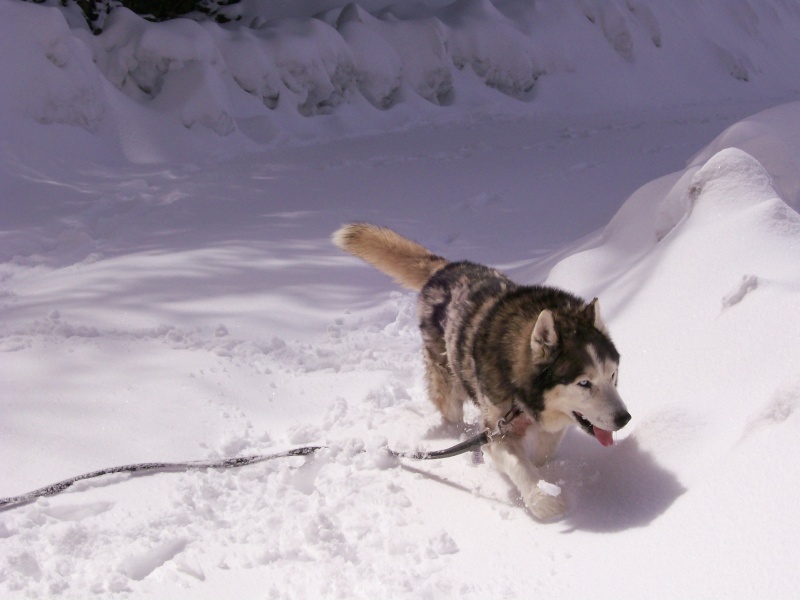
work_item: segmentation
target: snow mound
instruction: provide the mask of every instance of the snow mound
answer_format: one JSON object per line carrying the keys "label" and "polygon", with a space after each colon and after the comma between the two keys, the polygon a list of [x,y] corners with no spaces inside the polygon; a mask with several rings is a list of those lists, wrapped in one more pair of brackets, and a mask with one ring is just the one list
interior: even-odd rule
{"label": "snow mound", "polygon": [[274,60],[287,93],[301,115],[306,116],[328,113],[347,100],[349,94],[355,89],[355,68],[350,50],[343,38],[332,27],[321,21],[313,19],[283,21],[260,31],[268,53]]}
{"label": "snow mound", "polygon": [[756,158],[768,171],[776,189],[782,198],[795,209],[800,208],[800,117],[800,103],[793,102],[763,111],[731,126],[721,134],[692,160],[692,165],[704,164],[714,154],[727,147],[737,147]]}
{"label": "snow mound", "polygon": [[[718,263],[736,263],[731,260],[722,260],[726,256],[755,257],[763,253],[754,251],[763,243],[770,247],[798,234],[798,215],[781,197],[770,174],[753,156],[737,148],[726,148],[714,154],[701,166],[691,166],[684,172],[663,177],[641,188],[624,204],[603,232],[601,246],[566,259],[552,271],[551,277],[560,281],[562,273],[571,272],[572,285],[581,287],[579,281],[595,267],[604,264],[605,275],[588,277],[594,285],[611,286],[630,268],[639,268],[643,263],[658,262],[660,272],[666,259],[672,259],[672,252],[691,253],[685,249],[687,238],[698,245],[695,251],[707,261],[689,261],[687,273],[703,268],[706,262],[714,265],[713,270],[721,274]],[[710,240],[717,238],[728,241],[714,245]]]}
{"label": "snow mound", "polygon": [[400,58],[403,67],[402,72],[404,82],[417,94],[437,106],[449,104],[453,101],[454,84],[451,69],[452,63],[447,51],[445,27],[439,20],[433,17],[405,21],[389,18],[376,24],[376,28]]}
{"label": "snow mound", "polygon": [[[626,202],[606,229],[599,246],[567,258],[553,269],[547,282],[600,298],[605,317],[621,354],[621,392],[635,417],[627,434],[663,468],[678,473],[686,491],[659,523],[664,527],[701,527],[735,547],[741,540],[727,525],[738,518],[760,533],[749,544],[769,546],[787,524],[767,514],[784,513],[794,492],[778,491],[786,471],[782,456],[793,456],[800,451],[800,421],[796,417],[799,363],[795,351],[800,322],[796,307],[800,267],[800,215],[782,199],[770,174],[753,156],[735,147],[718,150],[706,149],[707,161],[644,186]],[[752,584],[752,578],[731,568],[725,580],[733,591]],[[734,551],[729,558],[746,573],[751,567],[752,552],[736,558]],[[709,548],[693,556],[701,565],[713,560],[717,552]],[[683,569],[694,582],[707,576],[702,568]],[[779,159],[783,143],[763,147],[767,155]],[[794,126],[787,123],[787,136]]]}
{"label": "snow mound", "polygon": [[402,60],[386,37],[379,33],[380,22],[355,4],[349,4],[342,11],[337,21],[337,30],[351,50],[355,64],[357,84],[360,92],[371,104],[381,109],[388,109],[397,101],[404,75]]}
{"label": "snow mound", "polygon": [[442,20],[449,27],[448,48],[454,65],[460,70],[468,66],[491,87],[513,97],[521,98],[533,89],[537,79],[543,72],[535,56],[535,51],[529,38],[524,35],[514,23],[501,14],[490,0],[459,0],[442,12]]}
{"label": "snow mound", "polygon": [[[697,414],[723,409],[732,426],[718,433],[729,445],[739,438],[757,402],[764,402],[765,384],[768,393],[785,384],[797,361],[791,356],[778,357],[769,348],[787,348],[800,326],[800,320],[790,308],[794,300],[792,290],[800,278],[800,215],[781,199],[768,172],[754,157],[739,149],[727,148],[712,155],[703,165],[652,183],[635,193],[606,228],[601,245],[566,259],[553,269],[548,281],[583,293],[586,297],[599,296],[620,347],[639,348],[638,355],[625,357],[626,368],[641,373],[659,373],[663,381],[671,375],[688,383],[682,399],[669,399],[670,390],[647,385],[633,391],[638,401],[646,406],[690,402]],[[711,399],[728,398],[720,408]],[[779,325],[770,315],[782,315]]]}
{"label": "snow mound", "polygon": [[102,76],[93,62],[91,53],[84,42],[71,31],[61,13],[55,9],[45,9],[18,2],[3,1],[0,5],[0,18],[3,22],[0,46],[4,55],[25,58],[5,61],[0,65],[0,79],[4,91],[0,100],[0,111],[4,116],[1,126],[8,131],[16,131],[30,120],[43,124],[72,125],[94,133],[98,130],[106,112],[106,98],[102,83]]}

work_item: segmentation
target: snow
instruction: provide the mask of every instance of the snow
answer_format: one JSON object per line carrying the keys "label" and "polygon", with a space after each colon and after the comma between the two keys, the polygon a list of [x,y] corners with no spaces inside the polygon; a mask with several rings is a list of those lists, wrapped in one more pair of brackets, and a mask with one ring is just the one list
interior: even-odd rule
{"label": "snow", "polygon": [[[0,497],[11,496],[94,469],[137,462],[212,459],[324,444],[324,451],[231,470],[110,476],[81,482],[58,496],[0,511],[0,594],[5,598],[459,598],[595,597],[599,585],[618,598],[793,597],[797,592],[799,473],[785,462],[798,454],[800,241],[799,9],[793,1],[704,2],[460,0],[456,2],[342,4],[244,1],[228,8],[243,18],[225,25],[183,19],[153,25],[124,9],[115,9],[94,37],[69,8],[0,0],[0,248],[0,456],[4,465]],[[576,430],[569,433],[540,486],[570,507],[562,520],[544,525],[531,518],[508,480],[470,455],[430,463],[395,459],[382,450],[444,449],[476,431],[474,409],[463,428],[445,424],[425,396],[413,295],[333,248],[328,236],[343,222],[356,219],[388,225],[444,255],[497,265],[521,283],[544,282],[595,298],[622,355],[620,391],[634,418],[608,449]]]}

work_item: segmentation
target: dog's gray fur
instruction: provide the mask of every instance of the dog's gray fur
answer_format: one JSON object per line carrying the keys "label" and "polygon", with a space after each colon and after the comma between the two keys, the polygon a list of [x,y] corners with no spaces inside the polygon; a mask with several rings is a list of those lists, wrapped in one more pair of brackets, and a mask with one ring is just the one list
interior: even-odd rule
{"label": "dog's gray fur", "polygon": [[566,509],[561,496],[548,493],[536,468],[553,456],[568,426],[576,423],[606,446],[612,443],[611,432],[622,428],[631,418],[616,389],[619,355],[602,321],[596,299],[588,303],[569,293],[553,287],[517,285],[497,270],[469,262],[450,262],[389,229],[363,223],[345,225],[332,235],[335,244],[395,278],[402,285],[419,291],[418,309],[429,396],[447,420],[460,423],[466,398],[478,404],[486,427],[492,428],[516,404],[523,412],[508,435],[486,446],[495,463],[517,486],[529,511],[540,520],[558,516]]}

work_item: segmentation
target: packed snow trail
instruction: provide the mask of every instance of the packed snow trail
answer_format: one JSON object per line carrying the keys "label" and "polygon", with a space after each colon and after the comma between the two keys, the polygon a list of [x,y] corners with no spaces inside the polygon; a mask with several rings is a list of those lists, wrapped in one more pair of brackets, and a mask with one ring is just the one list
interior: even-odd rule
{"label": "packed snow trail", "polygon": [[[473,430],[444,425],[428,401],[422,383],[413,295],[396,292],[388,280],[335,253],[326,236],[342,219],[336,206],[302,209],[307,190],[319,185],[344,197],[349,190],[317,168],[326,152],[300,154],[288,149],[270,152],[268,165],[283,153],[294,156],[296,214],[264,220],[264,228],[280,241],[258,244],[255,226],[233,245],[208,243],[259,212],[243,184],[247,163],[197,171],[189,195],[152,209],[151,198],[170,193],[172,179],[159,176],[129,200],[128,224],[107,211],[106,236],[64,236],[4,263],[3,377],[7,410],[3,437],[8,459],[3,496],[78,472],[108,465],[202,454],[212,458],[270,452],[297,445],[328,444],[316,457],[253,466],[246,471],[167,474],[148,480],[118,474],[2,515],[3,585],[11,593],[81,597],[84,593],[213,597],[234,588],[245,594],[266,588],[273,597],[474,596],[498,592],[486,579],[512,568],[521,573],[499,591],[514,598],[521,586],[580,596],[574,573],[602,576],[594,556],[609,553],[608,535],[613,535],[616,556],[638,569],[618,590],[634,594],[667,575],[640,550],[653,543],[670,569],[688,569],[671,534],[688,522],[719,537],[710,505],[751,506],[728,498],[708,468],[741,470],[751,461],[727,457],[733,444],[747,444],[754,457],[779,450],[795,421],[796,387],[778,375],[793,369],[776,361],[770,383],[712,375],[691,355],[676,363],[675,352],[686,353],[687,342],[664,329],[681,320],[706,353],[720,350],[715,339],[731,340],[741,310],[783,348],[797,330],[788,325],[778,338],[769,316],[789,312],[770,310],[755,318],[766,292],[793,303],[790,263],[757,257],[787,255],[769,231],[784,231],[792,239],[790,213],[762,203],[766,212],[752,213],[748,201],[727,204],[731,223],[757,224],[743,254],[725,244],[745,238],[721,232],[710,268],[720,273],[712,289],[707,274],[693,284],[698,307],[662,319],[664,290],[652,287],[662,280],[680,297],[698,256],[712,256],[705,243],[717,220],[701,221],[702,194],[691,214],[676,212],[691,189],[758,191],[757,166],[745,157],[717,161],[720,182],[691,173],[656,181],[635,194],[602,234],[584,243],[596,247],[559,264],[550,279],[585,294],[602,293],[614,338],[623,350],[623,392],[638,415],[626,440],[606,450],[576,431],[569,434],[557,459],[545,470],[574,506],[562,523],[543,527],[528,518],[505,478],[465,456],[439,464],[407,465],[377,451],[387,445],[410,450],[450,445]],[[709,299],[717,312],[742,283],[736,270],[759,277],[759,286],[720,314],[734,329],[705,330]],[[66,231],[101,225],[94,204],[79,205],[73,220],[43,222]],[[488,237],[483,214],[461,210],[464,239]],[[450,256],[463,245],[445,242],[434,224],[419,220],[419,239],[437,241]],[[749,536],[759,544],[784,538],[764,516]],[[339,161],[385,139],[350,140],[336,145]],[[429,144],[429,134],[406,132],[399,156]],[[225,188],[237,191],[212,221],[201,216]],[[390,213],[408,189],[387,189],[386,223],[408,224]],[[686,589],[705,596],[702,574],[691,569]],[[718,271],[723,256],[748,256],[755,260]],[[725,420],[714,419],[722,380],[726,386]],[[537,264],[527,262],[512,271],[535,281]],[[76,197],[73,187],[43,185],[59,191],[66,207]],[[482,154],[485,180],[502,171]],[[664,361],[684,369],[665,384]],[[791,479],[773,494],[778,503],[793,489]],[[534,572],[521,570],[532,554],[543,567]],[[421,179],[420,171],[397,168],[395,176]],[[724,570],[731,587],[751,581]],[[756,490],[768,488],[769,470],[762,469]],[[494,244],[493,252],[514,254],[513,245]],[[536,162],[543,168],[559,168],[557,157]],[[735,566],[746,557],[730,551],[725,558]],[[675,262],[667,272],[648,261]],[[485,550],[503,540],[489,561]],[[291,182],[274,181],[288,195]],[[708,522],[690,515],[699,509]],[[642,140],[632,137],[633,154]]]}

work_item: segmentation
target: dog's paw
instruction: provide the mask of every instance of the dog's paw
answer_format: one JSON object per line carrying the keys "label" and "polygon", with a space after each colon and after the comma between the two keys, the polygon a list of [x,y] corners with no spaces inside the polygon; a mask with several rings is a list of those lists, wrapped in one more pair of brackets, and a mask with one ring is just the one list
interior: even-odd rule
{"label": "dog's paw", "polygon": [[524,497],[525,504],[530,513],[538,520],[546,521],[555,519],[563,515],[566,509],[566,504],[560,495],[553,495],[538,487],[536,487]]}

